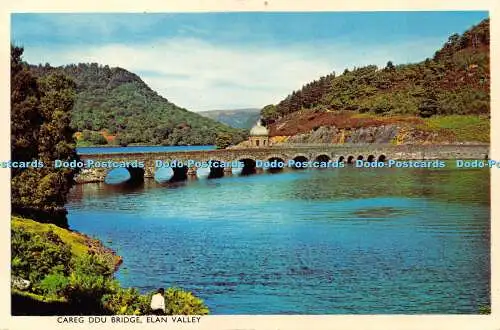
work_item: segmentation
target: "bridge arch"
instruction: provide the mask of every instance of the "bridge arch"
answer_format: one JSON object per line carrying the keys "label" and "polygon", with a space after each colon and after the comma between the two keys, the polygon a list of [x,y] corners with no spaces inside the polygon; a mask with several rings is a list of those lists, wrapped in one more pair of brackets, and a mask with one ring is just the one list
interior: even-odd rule
{"label": "bridge arch", "polygon": [[219,178],[224,176],[224,167],[221,167],[221,163],[222,161],[218,159],[210,159],[209,161],[210,167],[210,171],[208,176],[209,180],[211,178]]}
{"label": "bridge arch", "polygon": [[108,184],[121,184],[125,183],[129,184],[142,183],[144,180],[145,169],[140,167],[123,167],[121,168],[113,168],[105,169],[104,176],[104,182]]}
{"label": "bridge arch", "polygon": [[315,161],[322,162],[328,162],[332,159],[331,158],[327,153],[318,153],[314,158]]}
{"label": "bridge arch", "polygon": [[267,161],[268,160],[273,159],[279,159],[283,161],[284,163],[289,158],[288,156],[284,154],[275,153],[271,153],[266,156]]}
{"label": "bridge arch", "polygon": [[363,160],[364,158],[364,156],[362,155],[357,155],[359,156],[355,159],[358,160]]}
{"label": "bridge arch", "polygon": [[283,171],[284,167],[288,166],[286,161],[287,157],[284,155],[280,155],[274,154],[276,155],[272,155],[268,156],[266,161],[270,163],[270,167],[266,169],[269,173],[277,173]]}
{"label": "bridge arch", "polygon": [[308,162],[309,160],[309,155],[303,153],[299,153],[294,155],[291,160],[293,161],[291,165],[292,168],[299,169],[304,169],[306,168],[300,165],[304,162]]}
{"label": "bridge arch", "polygon": [[345,157],[344,156],[340,156],[338,159],[339,164],[340,162],[344,162],[345,161]]}
{"label": "bridge arch", "polygon": [[377,161],[380,162],[385,162],[387,158],[384,154],[380,154],[382,155],[379,155]]}
{"label": "bridge arch", "polygon": [[373,162],[375,160],[375,156],[371,154],[370,154],[367,159],[367,162]]}
{"label": "bridge arch", "polygon": [[256,161],[253,156],[248,155],[248,156],[243,155],[243,156],[238,157],[237,161],[242,162],[243,166],[240,171],[239,169],[234,172],[239,172],[240,175],[249,175],[254,174],[257,172]]}
{"label": "bridge arch", "polygon": [[173,182],[186,180],[188,177],[188,169],[186,161],[178,160],[162,160],[162,165],[161,163],[159,168],[155,166],[151,168],[152,172],[152,176],[156,181],[160,183],[167,182]]}
{"label": "bridge arch", "polygon": [[349,155],[347,158],[347,162],[348,164],[352,164],[354,161],[354,157],[353,155]]}

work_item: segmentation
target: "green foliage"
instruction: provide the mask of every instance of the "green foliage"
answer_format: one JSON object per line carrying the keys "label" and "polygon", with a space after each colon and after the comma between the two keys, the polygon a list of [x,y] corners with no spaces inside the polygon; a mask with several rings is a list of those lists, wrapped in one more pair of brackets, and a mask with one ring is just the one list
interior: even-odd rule
{"label": "green foliage", "polygon": [[103,296],[114,291],[117,285],[112,278],[104,276],[98,273],[90,274],[77,269],[70,274],[69,278],[69,282],[64,291],[63,294],[69,303],[84,306],[101,306],[101,300]]}
{"label": "green foliage", "polygon": [[278,115],[278,110],[276,106],[272,104],[268,105],[266,105],[261,111],[261,116],[267,120],[266,124],[268,124],[272,122],[273,120],[278,118],[279,114]]}
{"label": "green foliage", "polygon": [[20,228],[12,228],[11,233],[11,262],[12,274],[28,280],[35,284],[39,282],[48,275],[58,273],[66,275],[70,272],[71,250],[59,237],[51,231],[43,234],[36,234]]}
{"label": "green foliage", "polygon": [[88,142],[90,146],[91,145],[102,145],[107,144],[107,140],[105,138],[101,133],[87,130],[82,131],[82,142]]}
{"label": "green foliage", "polygon": [[217,150],[218,149],[224,149],[228,147],[232,144],[232,138],[229,134],[225,133],[220,133],[222,134],[217,134],[216,143]]}
{"label": "green foliage", "polygon": [[166,310],[166,315],[207,315],[209,311],[202,299],[198,298],[191,293],[178,288],[170,288],[165,292]]}
{"label": "green foliage", "polygon": [[57,297],[61,295],[66,289],[69,284],[69,280],[68,277],[61,273],[54,273],[48,275],[42,280],[38,286],[38,288],[45,296],[52,297]]}
{"label": "green foliage", "polygon": [[[72,315],[105,314],[138,315],[150,314],[150,304],[153,293],[141,294],[134,288],[125,289],[120,287],[117,281],[113,279],[114,267],[106,259],[104,255],[94,253],[90,250],[84,251],[78,234],[51,224],[38,223],[27,219],[13,218],[11,235],[12,245],[11,263],[12,267],[12,275],[30,280],[32,284],[29,291],[20,291],[13,289],[13,297],[25,304],[29,303],[39,308],[51,310],[51,315],[62,315],[66,313]],[[188,292],[178,289],[168,289],[165,294],[167,313],[172,314],[196,314],[201,315],[208,314],[208,309],[201,299]],[[24,307],[16,305],[15,313]],[[28,315],[32,315],[37,310],[28,310]]]}
{"label": "green foliage", "polygon": [[437,101],[436,97],[434,93],[429,93],[421,102],[419,106],[419,116],[423,118],[427,118],[436,115],[439,111],[439,105]]}
{"label": "green foliage", "polygon": [[487,116],[465,115],[452,115],[450,116],[436,116],[426,119],[425,124],[419,127],[420,129],[425,131],[442,132],[454,135],[456,137],[456,141],[472,141],[488,143],[490,142],[490,121]]}
{"label": "green foliage", "polygon": [[[71,126],[78,131],[87,130],[97,132],[105,129],[110,133],[119,137],[117,144],[124,145],[135,143],[146,144],[181,145],[191,145],[214,144],[217,133],[226,133],[232,136],[233,140],[243,141],[246,137],[244,131],[235,129],[177,106],[159,95],[148,87],[137,75],[120,68],[111,68],[94,63],[88,64],[69,65],[64,67],[54,68],[43,66],[32,66],[31,69],[39,76],[43,77],[55,72],[64,74],[71,77],[76,82],[77,90],[76,101],[71,112]],[[85,139],[96,144],[103,143],[102,139],[97,140]]]}
{"label": "green foliage", "polygon": [[67,284],[62,292],[63,297],[72,305],[82,306],[82,313],[87,313],[96,310],[105,310],[102,301],[103,297],[116,291],[119,287],[118,283],[113,278],[113,268],[99,256],[94,254],[78,256],[73,259],[72,266],[72,270],[69,275]]}
{"label": "green foliage", "polygon": [[91,254],[82,255],[75,259],[73,263],[72,269],[82,274],[98,274],[103,276],[108,277],[112,275],[114,270],[112,266],[103,258],[93,253],[89,253]]}
{"label": "green foliage", "polygon": [[73,183],[73,177],[76,170],[66,168],[58,169],[52,168],[52,161],[58,159],[70,161],[77,158],[74,146],[73,131],[70,127],[70,112],[74,104],[75,92],[75,85],[72,80],[57,72],[49,74],[41,78],[35,79],[27,64],[23,63],[21,57],[23,52],[22,48],[11,46],[11,105],[12,109],[11,124],[12,159],[16,161],[29,161],[38,160],[44,162],[45,168],[28,168],[12,169],[11,202],[13,212],[34,217],[40,220],[51,219],[64,226],[67,225],[65,205],[67,194]]}
{"label": "green foliage", "polygon": [[340,113],[346,111],[358,113],[369,113],[384,116],[405,115],[427,117],[438,115],[481,115],[490,113],[489,80],[490,82],[489,55],[489,18],[460,35],[453,35],[443,47],[433,58],[416,64],[394,65],[390,60],[382,71],[374,65],[345,70],[342,75],[337,76],[333,73],[307,84],[300,89],[293,92],[276,105],[268,105],[261,110],[261,116],[267,124],[281,121],[287,125],[298,125],[289,116],[300,111],[311,111]]}
{"label": "green foliage", "polygon": [[149,310],[150,302],[150,297],[144,295],[140,295],[137,289],[133,288],[124,289],[119,287],[115,292],[103,296],[102,300],[104,304],[105,308],[113,314],[120,315],[141,315],[148,314]]}
{"label": "green foliage", "polygon": [[[128,315],[145,315],[151,313],[150,304],[154,292],[150,292],[146,294],[142,295],[134,288],[126,289],[119,288],[111,294],[103,296],[104,307],[113,314]],[[202,300],[191,293],[178,288],[168,288],[165,293],[165,306],[167,315],[205,315],[209,314],[209,309]]]}
{"label": "green foliage", "polygon": [[40,127],[41,116],[38,110],[40,93],[35,79],[32,75],[27,66],[22,61],[23,48],[11,46],[11,142],[12,158],[21,161],[29,161],[33,159],[37,156],[37,143]]}

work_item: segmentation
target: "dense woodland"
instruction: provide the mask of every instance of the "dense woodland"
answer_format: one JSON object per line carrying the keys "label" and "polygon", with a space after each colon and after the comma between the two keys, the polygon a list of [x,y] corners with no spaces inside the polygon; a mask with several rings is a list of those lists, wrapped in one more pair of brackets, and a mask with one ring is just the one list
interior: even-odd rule
{"label": "dense woodland", "polygon": [[285,123],[298,112],[330,113],[334,115],[338,113],[365,113],[380,116],[408,115],[426,118],[438,115],[488,115],[490,110],[489,18],[470,29],[462,35],[454,34],[434,56],[420,63],[397,65],[389,61],[383,69],[374,65],[346,70],[340,76],[333,72],[296,90],[276,105],[268,105],[260,111],[267,124]]}
{"label": "dense woodland", "polygon": [[103,144],[110,143],[118,145],[127,145],[133,143],[161,145],[195,145],[214,144],[218,134],[231,135],[234,144],[246,138],[245,132],[214,121],[179,107],[165,99],[150,88],[136,75],[121,68],[112,68],[95,63],[87,64],[79,63],[56,68],[46,65],[31,66],[31,71],[37,76],[42,77],[55,72],[62,73],[73,79],[76,84],[76,101],[71,113],[71,126],[76,131],[82,133],[79,137],[92,144]]}

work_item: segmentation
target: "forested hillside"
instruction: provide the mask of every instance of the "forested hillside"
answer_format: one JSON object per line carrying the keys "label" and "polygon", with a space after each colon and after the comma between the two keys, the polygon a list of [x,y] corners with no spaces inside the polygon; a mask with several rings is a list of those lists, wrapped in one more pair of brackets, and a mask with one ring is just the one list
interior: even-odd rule
{"label": "forested hillside", "polygon": [[191,145],[214,144],[218,134],[229,134],[235,143],[245,138],[244,133],[240,130],[232,128],[179,107],[165,99],[150,88],[136,75],[121,68],[112,68],[94,63],[90,64],[81,64],[54,68],[47,65],[30,66],[35,75],[44,76],[52,72],[60,72],[70,77],[76,82],[77,90],[76,101],[71,113],[71,125],[77,132],[78,138],[92,144],[104,144],[108,143],[124,145],[133,143],[173,145]]}
{"label": "forested hillside", "polygon": [[256,123],[260,116],[260,109],[256,108],[250,108],[246,109],[222,110],[216,110],[197,112],[201,115],[206,117],[236,128],[249,129]]}
{"label": "forested hillside", "polygon": [[268,105],[261,110],[262,116],[271,129],[271,136],[290,136],[315,130],[322,126],[331,127],[367,127],[391,123],[391,117],[398,123],[404,122],[410,125],[427,125],[427,118],[459,115],[469,119],[474,116],[488,119],[490,111],[490,91],[489,18],[460,35],[456,34],[452,35],[443,47],[435,53],[433,57],[419,63],[412,64],[396,65],[389,61],[384,68],[378,68],[374,65],[346,70],[340,75],[331,73],[315,81],[311,82],[289,95],[276,105]]}

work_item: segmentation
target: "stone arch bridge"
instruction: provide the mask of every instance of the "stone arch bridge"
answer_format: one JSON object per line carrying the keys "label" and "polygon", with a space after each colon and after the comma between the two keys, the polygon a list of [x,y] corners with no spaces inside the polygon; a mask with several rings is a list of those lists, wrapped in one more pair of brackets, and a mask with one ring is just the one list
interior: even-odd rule
{"label": "stone arch bridge", "polygon": [[[165,162],[181,161],[185,165],[188,161],[203,162],[239,162],[244,164],[243,172],[255,170],[255,164],[257,160],[265,161],[276,160],[288,163],[291,159],[298,162],[309,161],[327,161],[352,163],[356,160],[372,161],[403,160],[466,159],[484,159],[488,157],[489,147],[484,145],[387,145],[365,144],[367,145],[340,145],[300,146],[234,149],[191,151],[165,152],[89,154],[80,155],[80,159],[84,164],[88,161],[101,162],[126,162],[143,164],[141,167],[127,166],[132,180],[142,180],[146,178],[153,178],[157,169],[158,161]],[[82,169],[81,173],[75,179],[78,183],[93,182],[102,182],[111,168],[93,167]],[[178,179],[182,179],[189,175],[196,175],[197,166],[173,168],[174,174]],[[222,168],[213,166],[210,169],[210,175],[217,177],[232,171],[231,167]]]}

